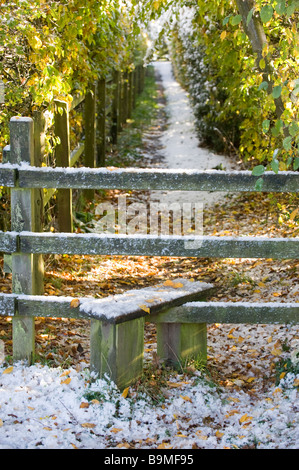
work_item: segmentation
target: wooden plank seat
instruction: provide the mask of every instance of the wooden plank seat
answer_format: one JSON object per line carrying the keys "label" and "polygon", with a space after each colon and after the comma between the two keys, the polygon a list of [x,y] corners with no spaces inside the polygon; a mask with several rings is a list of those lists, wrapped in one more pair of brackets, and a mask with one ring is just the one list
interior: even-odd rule
{"label": "wooden plank seat", "polygon": [[[90,335],[90,368],[101,377],[107,373],[120,389],[125,388],[140,377],[143,371],[144,337],[144,321],[151,322],[151,316],[181,305],[186,302],[206,298],[214,289],[213,284],[182,279],[178,279],[139,289],[129,290],[120,294],[97,299],[91,298],[80,298],[15,294],[0,294],[0,315],[14,315],[16,311],[20,319],[30,317],[34,311],[34,317],[58,317],[83,318],[91,320]],[[183,340],[178,347],[183,354],[192,352],[196,354],[206,351],[206,334],[200,325],[185,324]]]}

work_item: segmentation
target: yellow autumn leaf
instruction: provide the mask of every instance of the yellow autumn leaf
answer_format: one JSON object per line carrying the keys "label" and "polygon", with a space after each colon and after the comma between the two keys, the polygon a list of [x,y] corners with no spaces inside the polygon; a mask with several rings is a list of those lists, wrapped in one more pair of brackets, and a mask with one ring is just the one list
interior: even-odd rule
{"label": "yellow autumn leaf", "polygon": [[50,427],[43,427],[44,430],[52,431],[52,428]]}
{"label": "yellow autumn leaf", "polygon": [[166,286],[172,286],[173,287],[174,282],[170,280],[168,280],[164,282],[163,285]]}
{"label": "yellow autumn leaf", "polygon": [[247,382],[250,383],[256,380],[255,377],[251,377],[247,379]]}
{"label": "yellow autumn leaf", "polygon": [[251,420],[252,418],[252,416],[248,416],[246,412],[239,420],[240,424]]}
{"label": "yellow autumn leaf", "polygon": [[4,426],[3,425],[3,422],[1,418],[0,420],[0,427]]}
{"label": "yellow autumn leaf", "polygon": [[87,402],[83,402],[80,404],[80,408],[84,409],[85,408],[89,408],[89,403]]}
{"label": "yellow autumn leaf", "polygon": [[216,434],[216,437],[221,438],[224,434],[224,433],[219,431],[218,429],[215,434]]}
{"label": "yellow autumn leaf", "polygon": [[296,216],[299,210],[299,208],[296,208],[291,214],[289,219],[292,221],[293,219],[294,221],[295,216]]}
{"label": "yellow autumn leaf", "polygon": [[185,401],[187,401],[192,402],[191,398],[187,396],[184,396],[180,395],[180,399],[181,398]]}
{"label": "yellow autumn leaf", "polygon": [[82,423],[81,426],[85,428],[93,428],[97,426],[93,423],[85,422],[87,423]]}
{"label": "yellow autumn leaf", "polygon": [[13,366],[11,366],[7,368],[3,371],[3,374],[10,374],[13,370]]}
{"label": "yellow autumn leaf", "polygon": [[71,370],[67,370],[63,372],[60,376],[61,377],[63,377],[69,375],[70,371]]}
{"label": "yellow autumn leaf", "polygon": [[128,387],[124,389],[122,393],[122,397],[127,398],[128,393],[129,389],[129,387]]}
{"label": "yellow autumn leaf", "polygon": [[35,408],[30,406],[28,406],[26,407],[30,410],[35,410]]}
{"label": "yellow autumn leaf", "polygon": [[61,384],[67,384],[68,385],[71,381],[72,380],[69,376],[67,379],[61,381]]}
{"label": "yellow autumn leaf", "polygon": [[220,39],[223,41],[227,35],[227,32],[225,31],[223,31],[220,36]]}
{"label": "yellow autumn leaf", "polygon": [[77,308],[80,304],[80,300],[78,299],[73,299],[70,303],[70,307],[73,308]]}
{"label": "yellow autumn leaf", "polygon": [[116,447],[119,448],[125,448],[129,449],[130,448],[130,444],[126,442],[122,442],[124,443],[117,444]]}
{"label": "yellow autumn leaf", "polygon": [[237,410],[232,410],[228,412],[225,416],[227,418],[235,414],[237,414],[240,412]]}
{"label": "yellow autumn leaf", "polygon": [[283,379],[285,377],[286,373],[287,372],[282,372],[279,377],[281,379]]}
{"label": "yellow autumn leaf", "polygon": [[90,403],[95,404],[100,404],[100,401],[96,399],[94,399],[90,401],[92,402]]}
{"label": "yellow autumn leaf", "polygon": [[144,311],[149,314],[150,312],[150,308],[145,305],[139,305],[140,308]]}
{"label": "yellow autumn leaf", "polygon": [[123,430],[121,429],[123,428],[113,428],[109,430],[111,431],[109,432],[117,433]]}
{"label": "yellow autumn leaf", "polygon": [[273,348],[275,349],[271,350],[271,354],[275,356],[280,356],[282,353],[282,349]]}
{"label": "yellow autumn leaf", "polygon": [[293,383],[294,386],[297,387],[299,386],[299,379],[295,379]]}
{"label": "yellow autumn leaf", "polygon": [[172,449],[172,446],[170,444],[166,443],[161,443],[163,444],[159,444],[157,447],[157,449]]}

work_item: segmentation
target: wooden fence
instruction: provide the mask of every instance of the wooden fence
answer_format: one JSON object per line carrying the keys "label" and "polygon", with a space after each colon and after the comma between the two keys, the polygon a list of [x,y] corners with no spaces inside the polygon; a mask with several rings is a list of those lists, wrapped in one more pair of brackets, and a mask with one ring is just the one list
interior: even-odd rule
{"label": "wooden fence", "polygon": [[[229,258],[256,258],[297,259],[299,254],[299,238],[178,236],[83,234],[42,232],[38,224],[39,207],[35,192],[41,188],[67,190],[78,188],[84,190],[104,189],[209,191],[254,192],[257,179],[250,171],[231,172],[212,170],[207,171],[154,169],[116,169],[83,167],[79,168],[41,168],[34,166],[34,121],[29,118],[12,118],[10,125],[10,148],[6,153],[7,163],[0,165],[0,185],[11,188],[11,232],[0,232],[0,252],[12,254],[12,284],[13,294],[0,295],[0,315],[13,316],[13,354],[15,359],[26,359],[31,362],[34,352],[34,316],[43,316],[43,310],[53,317],[62,315],[62,309],[66,308],[66,316],[72,315],[72,311],[62,299],[59,307],[59,298],[50,299],[39,295],[42,272],[39,272],[39,264],[33,260],[45,254],[75,254],[153,256]],[[184,310],[184,323],[201,321],[206,323],[223,322],[299,323],[299,304],[268,303],[221,303],[205,302],[195,306],[177,307],[176,315]],[[263,177],[263,191],[299,193],[299,172],[266,172]],[[175,315],[168,312],[164,315],[149,317],[150,321],[174,322]],[[54,312],[49,306],[49,302],[53,302]]]}

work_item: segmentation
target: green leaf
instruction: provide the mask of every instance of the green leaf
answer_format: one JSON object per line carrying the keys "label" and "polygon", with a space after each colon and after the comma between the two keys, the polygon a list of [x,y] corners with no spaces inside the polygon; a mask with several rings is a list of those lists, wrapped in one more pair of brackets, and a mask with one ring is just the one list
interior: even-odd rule
{"label": "green leaf", "polygon": [[295,157],[294,160],[293,166],[294,170],[295,171],[299,169],[299,157]]}
{"label": "green leaf", "polygon": [[292,122],[289,126],[289,132],[292,137],[296,136],[296,135],[299,131],[299,127],[298,123],[294,121],[295,122]]}
{"label": "green leaf", "polygon": [[224,25],[225,25],[229,22],[231,15],[227,16],[225,19],[224,17],[223,24]]}
{"label": "green leaf", "polygon": [[264,81],[260,84],[259,89],[260,90],[267,90],[268,88],[268,82]]}
{"label": "green leaf", "polygon": [[286,13],[286,4],[285,0],[278,0],[278,1],[275,7],[275,10],[277,14],[282,15]]}
{"label": "green leaf", "polygon": [[259,66],[261,70],[264,70],[266,66],[266,62],[264,58],[259,61]]}
{"label": "green leaf", "polygon": [[265,167],[263,165],[259,165],[255,167],[254,167],[252,171],[252,175],[257,176],[261,176],[265,171]]}
{"label": "green leaf", "polygon": [[271,167],[273,171],[277,174],[279,170],[279,164],[278,160],[274,159],[273,159],[271,163]]}
{"label": "green leaf", "polygon": [[274,12],[273,7],[270,5],[266,5],[262,7],[260,14],[261,19],[263,23],[266,23],[271,20],[272,17]]}
{"label": "green leaf", "polygon": [[231,23],[234,27],[235,26],[241,23],[242,19],[242,16],[239,14],[237,15],[233,17],[232,16]]}
{"label": "green leaf", "polygon": [[264,133],[268,132],[268,131],[270,127],[270,120],[266,119],[267,120],[264,120],[262,124],[263,132],[266,132]]}
{"label": "green leaf", "polygon": [[259,178],[256,182],[255,186],[255,190],[260,191],[262,190],[263,184],[263,178]]}
{"label": "green leaf", "polygon": [[247,16],[247,20],[246,22],[247,26],[248,26],[253,16],[254,10],[254,8],[252,8],[248,14]]}
{"label": "green leaf", "polygon": [[292,146],[292,142],[293,138],[292,136],[290,136],[286,137],[283,141],[283,145],[284,149],[288,151],[291,150]]}
{"label": "green leaf", "polygon": [[282,91],[282,87],[279,85],[280,86],[276,86],[273,88],[272,95],[275,100],[276,99],[280,97]]}

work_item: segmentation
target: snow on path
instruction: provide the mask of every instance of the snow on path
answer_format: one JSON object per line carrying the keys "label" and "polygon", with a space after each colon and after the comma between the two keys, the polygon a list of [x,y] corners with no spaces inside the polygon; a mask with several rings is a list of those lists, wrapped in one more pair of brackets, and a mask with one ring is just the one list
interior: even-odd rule
{"label": "snow on path", "polygon": [[[195,128],[195,119],[187,92],[183,89],[175,79],[173,75],[171,62],[166,62],[160,61],[152,63],[155,69],[159,74],[161,78],[167,103],[166,107],[166,111],[168,118],[168,127],[163,132],[161,137],[162,151],[164,158],[163,166],[172,169],[194,169],[205,170],[214,168],[221,164],[228,170],[230,169],[234,170],[238,169],[236,163],[231,159],[223,155],[218,155],[207,149],[200,147]],[[164,192],[152,191],[152,198],[161,202],[200,202],[204,204],[211,204],[216,201],[223,198],[224,193],[200,192],[189,191],[181,192]]]}

